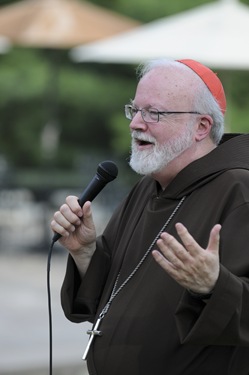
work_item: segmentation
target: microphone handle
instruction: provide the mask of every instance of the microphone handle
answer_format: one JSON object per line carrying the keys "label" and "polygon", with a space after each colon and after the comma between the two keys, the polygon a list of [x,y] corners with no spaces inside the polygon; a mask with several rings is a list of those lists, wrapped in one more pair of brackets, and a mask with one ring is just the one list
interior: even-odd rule
{"label": "microphone handle", "polygon": [[88,185],[81,195],[78,200],[80,207],[84,207],[83,206],[86,201],[93,201],[94,199],[100,192],[105,186],[108,182],[108,181],[104,179],[97,173],[96,174],[92,180]]}

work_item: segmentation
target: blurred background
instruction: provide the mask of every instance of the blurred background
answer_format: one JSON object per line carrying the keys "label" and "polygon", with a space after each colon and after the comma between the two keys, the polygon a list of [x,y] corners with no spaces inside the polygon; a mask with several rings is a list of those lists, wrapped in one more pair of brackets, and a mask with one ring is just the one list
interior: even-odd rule
{"label": "blurred background", "polygon": [[[73,59],[72,48],[103,40],[154,22],[162,18],[171,20],[179,15],[186,15],[207,5],[221,4],[243,6],[243,14],[247,16],[249,1],[223,0],[212,1],[198,0],[95,0],[87,3],[80,0],[0,0],[0,259],[0,296],[1,302],[0,325],[0,375],[15,374],[48,374],[48,324],[46,278],[47,255],[51,240],[50,222],[54,211],[61,205],[68,194],[79,194],[95,174],[98,164],[104,160],[112,160],[118,165],[119,175],[94,201],[94,212],[98,233],[104,228],[112,212],[138,178],[128,167],[130,141],[128,123],[123,114],[124,105],[133,97],[137,82],[135,61],[105,61],[100,58],[78,61]],[[208,25],[200,23],[199,27],[216,39],[215,26],[226,26],[236,35],[235,43],[243,45],[246,64],[233,63],[233,57],[239,55],[233,51],[234,45],[219,40],[219,53],[228,48],[231,58],[225,58],[231,63],[222,65],[216,62],[212,44],[203,42],[206,53],[214,57],[209,64],[217,72],[223,83],[227,95],[228,107],[226,119],[227,132],[249,132],[249,55],[243,40],[247,37],[242,26],[249,25],[249,14],[247,23],[243,18],[239,25],[224,16],[214,23],[215,17],[209,17]],[[52,259],[51,279],[54,332],[54,374],[75,373],[88,373],[81,359],[87,340],[85,332],[89,324],[76,325],[67,321],[60,308],[59,293],[66,265],[66,252],[56,243]],[[167,39],[158,37],[162,51],[161,55],[167,55]],[[148,50],[152,49],[158,40],[149,40]],[[182,58],[194,58],[185,54]]]}

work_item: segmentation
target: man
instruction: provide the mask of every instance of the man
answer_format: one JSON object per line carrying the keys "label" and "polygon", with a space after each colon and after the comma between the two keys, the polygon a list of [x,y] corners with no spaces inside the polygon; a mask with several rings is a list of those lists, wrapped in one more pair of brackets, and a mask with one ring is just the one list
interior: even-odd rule
{"label": "man", "polygon": [[70,253],[67,271],[62,290],[62,303],[66,316],[74,322],[89,321],[97,323],[91,333],[91,346],[87,355],[89,374],[97,375],[248,375],[249,369],[249,136],[242,135],[222,141],[226,100],[221,82],[210,69],[193,60],[170,61],[166,60],[155,60],[141,68],[139,81],[134,99],[125,108],[127,118],[131,120],[130,127],[132,141],[131,166],[137,173],[145,175],[115,212],[102,236],[97,240],[89,201],[80,209],[76,197],[70,196],[55,215],[51,225],[52,229],[62,235],[61,243]]}

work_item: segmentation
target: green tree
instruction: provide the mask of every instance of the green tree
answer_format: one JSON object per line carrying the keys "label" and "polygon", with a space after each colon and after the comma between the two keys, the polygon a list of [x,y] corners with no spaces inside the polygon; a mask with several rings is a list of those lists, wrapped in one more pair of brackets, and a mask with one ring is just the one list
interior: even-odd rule
{"label": "green tree", "polygon": [[[112,155],[126,160],[129,154],[129,136],[128,123],[123,114],[123,106],[134,94],[136,84],[135,71],[135,66],[130,65],[100,64],[75,64],[70,59],[68,50],[56,51],[31,48],[23,48],[14,46],[7,55],[0,55],[0,152],[17,168],[72,168],[83,158],[90,153],[94,155]],[[95,0],[94,3],[127,15],[143,22],[149,22],[155,19],[177,13],[208,2],[203,0],[177,0],[173,1],[159,0]],[[227,119],[230,131],[243,132],[248,131],[247,119],[248,115],[249,88],[247,84],[249,71],[220,71],[219,73],[228,94],[229,109]],[[44,146],[45,134],[50,125],[59,141],[51,152]],[[18,1],[8,0],[2,0],[1,5],[6,5]],[[249,0],[243,2],[249,4]]]}

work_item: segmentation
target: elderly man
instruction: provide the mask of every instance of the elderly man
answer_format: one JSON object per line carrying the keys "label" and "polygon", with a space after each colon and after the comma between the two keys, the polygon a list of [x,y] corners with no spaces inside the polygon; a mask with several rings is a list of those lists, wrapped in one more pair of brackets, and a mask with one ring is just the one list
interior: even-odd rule
{"label": "elderly man", "polygon": [[81,209],[76,197],[69,196],[54,217],[51,226],[54,231],[62,235],[61,243],[69,252],[68,267],[62,289],[62,303],[66,316],[74,322],[89,321],[94,323],[90,348],[86,355],[90,375],[248,375],[249,371],[249,149],[249,135],[240,135],[226,140],[223,133],[226,99],[222,85],[216,74],[198,62],[191,60],[172,61],[162,59],[146,63],[140,70],[138,86],[133,100],[125,106],[126,117],[130,120],[132,147],[130,167],[143,176],[113,215],[102,236],[96,237],[90,202],[86,202]]}

